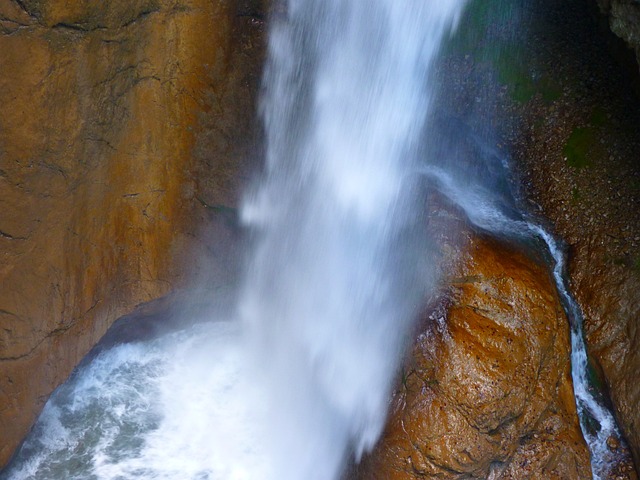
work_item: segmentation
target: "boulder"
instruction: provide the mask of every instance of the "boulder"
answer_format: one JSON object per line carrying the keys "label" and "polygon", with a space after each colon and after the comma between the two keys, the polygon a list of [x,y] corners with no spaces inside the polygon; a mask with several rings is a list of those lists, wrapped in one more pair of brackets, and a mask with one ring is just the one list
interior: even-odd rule
{"label": "boulder", "polygon": [[640,64],[640,3],[636,0],[597,0],[600,10],[608,19],[609,26],[612,32],[622,39],[635,53],[637,62]]}
{"label": "boulder", "polygon": [[546,266],[508,245],[477,235],[468,235],[468,249],[446,246],[456,260],[450,264],[444,293],[425,316],[391,402],[388,424],[379,445],[362,463],[358,471],[359,478],[388,480],[433,478],[444,479],[479,478],[504,479],[518,478],[575,479],[590,478],[589,452],[580,432],[570,374],[570,349],[568,324]]}

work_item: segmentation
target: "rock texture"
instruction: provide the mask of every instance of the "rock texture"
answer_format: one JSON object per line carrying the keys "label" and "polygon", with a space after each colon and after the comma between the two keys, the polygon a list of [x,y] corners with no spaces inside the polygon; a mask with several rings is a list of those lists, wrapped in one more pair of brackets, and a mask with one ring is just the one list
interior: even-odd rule
{"label": "rock texture", "polygon": [[[531,44],[530,57],[546,58],[541,66],[542,72],[551,72],[560,93],[554,100],[536,96],[526,103],[513,109],[512,114],[519,119],[512,140],[516,162],[521,166],[528,192],[533,198],[532,207],[552,221],[558,234],[569,243],[571,287],[584,312],[584,324],[589,351],[613,404],[615,415],[632,451],[636,465],[640,464],[640,282],[640,165],[637,160],[640,149],[640,102],[631,85],[637,72],[624,69],[610,57],[606,37],[601,34],[586,13],[578,11],[572,3],[560,2],[544,14],[563,21],[541,23]],[[546,56],[546,51],[554,51],[556,55]]]}
{"label": "rock texture", "polygon": [[602,13],[608,17],[609,25],[612,31],[619,37],[625,41],[630,48],[634,50],[638,64],[640,64],[640,2],[637,0],[597,0],[598,5]]}
{"label": "rock texture", "polygon": [[359,478],[384,480],[433,478],[444,479],[479,478],[504,479],[518,478],[575,479],[590,478],[589,454],[579,428],[570,376],[570,352],[568,324],[546,268],[510,247],[482,237],[472,236],[465,254],[450,244],[444,247],[456,260],[450,269],[449,287],[425,320],[402,373],[402,380],[393,397],[389,422],[380,444],[360,469]]}
{"label": "rock texture", "polygon": [[[211,2],[203,0],[130,0],[68,2],[60,0],[0,0],[0,426],[0,468],[4,465],[29,428],[52,390],[65,378],[115,319],[141,304],[187,284],[187,272],[217,273],[221,283],[232,281],[226,246],[233,237],[233,208],[254,141],[254,101],[262,55],[262,15],[260,2]],[[213,242],[206,237],[208,227],[219,231]]]}

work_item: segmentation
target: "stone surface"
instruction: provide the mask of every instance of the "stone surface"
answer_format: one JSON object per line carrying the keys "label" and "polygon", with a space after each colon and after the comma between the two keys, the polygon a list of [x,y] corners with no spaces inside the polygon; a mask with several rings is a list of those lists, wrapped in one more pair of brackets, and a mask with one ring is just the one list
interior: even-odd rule
{"label": "stone surface", "polygon": [[470,235],[468,248],[462,253],[456,245],[446,243],[444,248],[454,260],[446,270],[450,275],[443,295],[424,320],[391,403],[390,418],[380,444],[361,466],[358,478],[387,480],[429,478],[450,479],[473,478],[509,479],[514,478],[575,479],[590,478],[589,453],[580,432],[570,376],[570,350],[568,324],[546,268],[509,246],[486,238]]}
{"label": "stone surface", "polygon": [[640,3],[636,0],[597,0],[598,5],[602,13],[607,16],[610,28],[617,36],[624,40],[627,44],[635,53],[638,64],[640,64]]}
{"label": "stone surface", "polygon": [[[0,426],[0,467],[4,465],[33,422],[52,390],[65,378],[115,319],[139,305],[186,285],[197,275],[216,276],[220,289],[234,278],[228,251],[233,248],[233,209],[243,177],[237,173],[250,164],[250,153],[255,144],[254,103],[263,52],[261,3],[246,1],[211,2],[203,0],[66,1],[58,0],[0,0]],[[206,236],[212,229],[218,233],[215,237]]]}
{"label": "stone surface", "polygon": [[[542,58],[541,71],[551,72],[561,94],[551,100],[538,96],[512,110],[517,126],[511,139],[515,160],[520,166],[533,209],[551,220],[558,234],[568,243],[571,287],[584,313],[584,324],[589,352],[612,402],[615,415],[638,465],[640,461],[640,315],[640,165],[637,160],[640,149],[640,102],[633,87],[637,69],[625,69],[610,56],[607,40],[587,14],[576,10],[574,2],[561,2],[546,10],[528,56]],[[554,50],[555,56],[544,55]],[[548,18],[563,19],[551,22]]]}

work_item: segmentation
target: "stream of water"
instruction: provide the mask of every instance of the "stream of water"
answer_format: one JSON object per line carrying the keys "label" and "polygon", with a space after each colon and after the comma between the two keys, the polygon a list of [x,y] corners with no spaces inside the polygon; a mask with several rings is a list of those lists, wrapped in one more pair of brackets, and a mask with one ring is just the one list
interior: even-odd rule
{"label": "stream of water", "polygon": [[594,474],[606,472],[606,439],[614,427],[611,417],[589,393],[579,311],[563,281],[564,258],[555,240],[544,229],[524,220],[513,205],[482,184],[437,161],[426,166],[421,154],[427,117],[433,105],[432,66],[442,42],[454,28],[464,8],[465,0],[367,0],[288,0],[286,14],[273,20],[261,110],[266,132],[266,166],[260,180],[247,192],[240,216],[252,239],[250,259],[235,313],[150,340],[118,345],[98,354],[53,395],[19,454],[0,478],[4,480],[51,479],[338,480],[347,461],[373,448],[384,426],[390,389],[417,313],[436,282],[421,214],[424,200],[414,179],[421,178],[459,205],[476,226],[499,235],[536,236],[544,240],[554,258],[556,283],[572,319],[573,375],[579,409],[598,422],[597,431],[582,422],[595,459]]}
{"label": "stream of water", "polygon": [[[497,236],[528,241],[539,239],[548,251],[553,271],[553,277],[564,308],[570,323],[571,347],[571,371],[581,430],[590,450],[593,479],[606,479],[615,463],[616,458],[607,445],[609,437],[622,438],[613,416],[606,406],[604,398],[591,383],[588,373],[588,356],[582,327],[583,319],[581,309],[572,295],[567,285],[566,250],[561,243],[537,221],[518,211],[515,207],[515,197],[487,191],[481,183],[470,186],[441,168],[431,166],[421,169],[420,173],[434,183],[437,189],[454,203],[463,209],[469,221],[479,228]],[[507,162],[502,162],[503,169],[508,170]]]}
{"label": "stream of water", "polygon": [[442,41],[452,30],[462,12],[465,0],[367,0],[288,0],[285,14],[272,20],[261,110],[266,132],[266,166],[260,181],[246,196],[241,216],[254,241],[236,319],[148,343],[116,347],[98,357],[53,396],[6,478],[118,479],[122,478],[175,479],[337,480],[349,455],[359,456],[374,445],[384,425],[389,393],[413,322],[436,278],[427,260],[419,193],[405,174],[415,168],[434,89],[431,70]]}

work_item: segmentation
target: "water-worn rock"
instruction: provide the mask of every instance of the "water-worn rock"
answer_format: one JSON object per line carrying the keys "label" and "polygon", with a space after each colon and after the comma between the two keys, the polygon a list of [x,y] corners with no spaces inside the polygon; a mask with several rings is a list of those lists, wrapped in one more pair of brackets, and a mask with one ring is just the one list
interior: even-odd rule
{"label": "water-worn rock", "polygon": [[[556,2],[544,11],[528,56],[544,58],[541,70],[552,74],[560,95],[552,99],[537,97],[513,110],[519,121],[513,138],[515,163],[520,166],[533,206],[551,220],[557,232],[569,245],[569,265],[572,289],[584,313],[584,325],[589,353],[610,397],[616,418],[633,454],[637,466],[640,462],[640,316],[640,165],[637,160],[640,149],[640,101],[632,86],[638,70],[625,68],[612,59],[607,44],[607,36],[600,32],[587,13],[575,7],[581,2]],[[552,50],[555,55],[544,55]]]}
{"label": "water-worn rock", "polygon": [[608,16],[609,25],[612,31],[619,37],[625,41],[630,48],[634,50],[638,64],[640,65],[640,3],[636,0],[597,0],[600,9],[604,15]]}
{"label": "water-worn rock", "polygon": [[402,374],[402,380],[392,399],[390,418],[381,442],[361,466],[360,478],[385,480],[431,478],[449,479],[472,478],[509,479],[513,478],[582,479],[590,477],[589,453],[580,431],[570,375],[570,352],[568,323],[547,269],[511,247],[486,238],[473,236],[463,254],[450,244],[446,247],[456,260],[452,263],[446,292],[424,321]]}
{"label": "water-worn rock", "polygon": [[[4,465],[33,422],[51,391],[65,378],[117,317],[186,283],[188,271],[227,271],[222,245],[231,233],[223,228],[230,218],[247,152],[252,146],[253,102],[258,82],[262,51],[262,25],[258,2],[187,0],[84,1],[40,0],[0,0],[0,426],[0,467]],[[204,240],[200,224],[222,232],[212,241]]]}

